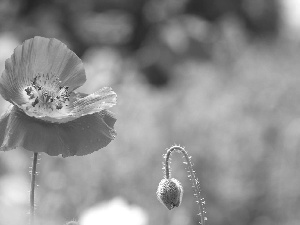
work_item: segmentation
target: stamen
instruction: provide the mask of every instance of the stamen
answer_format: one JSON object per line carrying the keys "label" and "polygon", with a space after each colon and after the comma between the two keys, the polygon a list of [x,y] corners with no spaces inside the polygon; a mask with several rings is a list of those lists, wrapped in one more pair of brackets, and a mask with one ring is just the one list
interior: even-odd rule
{"label": "stamen", "polygon": [[61,102],[57,102],[59,103],[56,103],[56,109],[59,109],[57,110],[62,109],[62,107],[63,107]]}
{"label": "stamen", "polygon": [[32,104],[32,106],[35,107],[39,102],[39,100],[37,96],[35,100]]}
{"label": "stamen", "polygon": [[45,116],[56,117],[61,115],[67,113],[67,107],[69,102],[69,98],[70,94],[68,92],[69,87],[65,86],[61,86],[59,79],[56,75],[51,73],[49,74],[37,74],[33,79],[29,86],[24,89],[24,93],[28,102],[22,106],[30,115],[33,114],[32,116]]}
{"label": "stamen", "polygon": [[28,96],[30,96],[32,91],[32,88],[31,87],[27,87],[25,90]]}

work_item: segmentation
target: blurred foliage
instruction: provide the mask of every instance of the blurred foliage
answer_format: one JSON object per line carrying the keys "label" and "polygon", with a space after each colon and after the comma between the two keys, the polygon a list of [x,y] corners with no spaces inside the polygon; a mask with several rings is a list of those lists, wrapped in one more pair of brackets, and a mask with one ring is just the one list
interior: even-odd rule
{"label": "blurred foliage", "polygon": [[[36,35],[56,38],[64,42],[84,60],[88,81],[80,90],[91,93],[104,86],[110,86],[118,93],[118,105],[113,109],[118,119],[116,126],[118,136],[108,147],[85,157],[60,158],[42,154],[38,167],[37,214],[40,225],[56,225],[79,219],[90,208],[120,196],[129,205],[139,206],[144,212],[146,224],[156,224],[189,225],[198,223],[196,207],[190,185],[180,157],[173,154],[172,175],[183,184],[184,192],[182,206],[168,212],[157,200],[155,194],[157,186],[163,175],[161,170],[162,154],[174,143],[184,145],[192,158],[207,204],[208,224],[253,225],[294,225],[300,223],[300,179],[297,173],[300,168],[299,141],[300,136],[299,77],[299,38],[290,39],[282,30],[282,10],[280,2],[272,0],[178,0],[85,0],[1,0],[0,5],[0,68],[4,70],[4,62],[19,43]],[[28,223],[29,198],[29,167],[31,163],[31,153],[18,150],[0,153],[0,225],[19,225]],[[9,104],[0,98],[0,112],[4,111]],[[109,221],[100,224],[113,224]]]}

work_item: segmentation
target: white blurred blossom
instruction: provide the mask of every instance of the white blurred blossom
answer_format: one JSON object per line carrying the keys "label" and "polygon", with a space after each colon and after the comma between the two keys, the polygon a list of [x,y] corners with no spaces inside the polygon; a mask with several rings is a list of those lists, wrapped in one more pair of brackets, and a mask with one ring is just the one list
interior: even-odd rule
{"label": "white blurred blossom", "polygon": [[109,201],[95,206],[85,211],[82,215],[79,220],[80,225],[118,225],[122,224],[127,225],[144,225],[148,224],[148,216],[144,210],[138,206],[129,204],[122,198],[117,197]]}

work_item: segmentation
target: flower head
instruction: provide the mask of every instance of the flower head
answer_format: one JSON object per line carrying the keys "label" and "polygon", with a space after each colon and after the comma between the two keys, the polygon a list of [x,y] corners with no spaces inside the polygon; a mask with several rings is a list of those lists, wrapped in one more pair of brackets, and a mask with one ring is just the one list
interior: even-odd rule
{"label": "flower head", "polygon": [[156,192],[158,200],[165,206],[170,210],[174,208],[174,207],[178,207],[181,203],[182,200],[183,190],[182,186],[180,182],[174,178],[169,179],[163,178],[165,179],[162,179],[158,186],[157,192]]}
{"label": "flower head", "polygon": [[0,150],[9,150],[17,147],[36,152],[45,152],[51,155],[57,155],[61,154],[64,156],[81,155],[85,155],[104,147],[114,138],[116,134],[113,127],[116,120],[112,114],[107,109],[116,104],[116,93],[111,88],[105,87],[94,93],[89,95],[80,93],[74,91],[84,83],[86,79],[83,63],[76,54],[69,49],[61,42],[53,38],[35,37],[26,41],[15,49],[13,54],[5,63],[5,69],[0,79],[0,93],[5,100],[9,101],[12,105],[9,109],[0,119]]}

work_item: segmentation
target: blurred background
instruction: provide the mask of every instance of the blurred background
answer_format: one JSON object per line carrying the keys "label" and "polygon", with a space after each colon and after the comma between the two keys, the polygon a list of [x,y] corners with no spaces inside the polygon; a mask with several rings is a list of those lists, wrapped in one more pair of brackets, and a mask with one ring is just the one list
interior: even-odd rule
{"label": "blurred background", "polygon": [[[36,199],[38,225],[62,225],[72,220],[80,221],[82,225],[118,224],[143,225],[198,225],[197,208],[181,156],[175,153],[172,158],[172,176],[182,182],[184,190],[183,202],[179,208],[169,211],[157,201],[155,193],[158,184],[162,178],[162,155],[168,147],[175,143],[185,146],[192,158],[206,201],[208,225],[300,225],[300,219],[300,140],[300,2],[295,0],[77,0],[0,0],[0,70],[4,71],[4,62],[12,53],[15,47],[33,36],[55,37],[68,45],[84,62],[88,80],[80,91],[91,93],[104,86],[111,86],[118,95],[118,105],[112,109],[118,119],[116,124],[117,138],[104,149],[87,156],[64,158],[40,154],[38,185]],[[23,225],[28,223],[31,152],[15,150],[0,153],[0,225]],[[9,105],[0,97],[0,113]]]}

